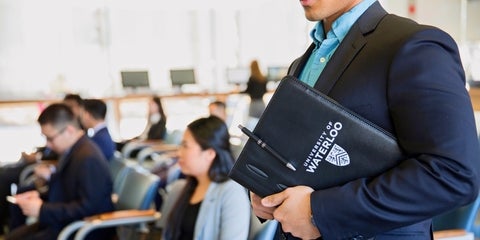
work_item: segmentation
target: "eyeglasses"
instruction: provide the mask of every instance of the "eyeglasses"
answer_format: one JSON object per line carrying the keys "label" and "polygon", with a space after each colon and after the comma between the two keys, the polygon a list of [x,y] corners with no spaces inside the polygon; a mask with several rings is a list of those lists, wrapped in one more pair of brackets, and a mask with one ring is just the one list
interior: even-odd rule
{"label": "eyeglasses", "polygon": [[62,129],[52,136],[48,136],[44,135],[44,138],[45,136],[47,142],[52,142],[60,135],[65,131],[67,127],[63,127]]}

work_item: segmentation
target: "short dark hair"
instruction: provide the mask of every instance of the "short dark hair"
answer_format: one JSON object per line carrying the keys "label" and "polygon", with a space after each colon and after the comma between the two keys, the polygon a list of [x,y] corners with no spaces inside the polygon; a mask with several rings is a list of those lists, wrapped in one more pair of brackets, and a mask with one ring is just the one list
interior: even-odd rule
{"label": "short dark hair", "polygon": [[106,103],[102,100],[98,99],[86,99],[83,101],[83,105],[84,111],[88,112],[91,116],[97,120],[104,120],[106,116],[107,111],[107,107]]}
{"label": "short dark hair", "polygon": [[78,94],[71,93],[67,93],[64,97],[63,99],[64,101],[67,100],[71,100],[76,102],[79,106],[83,106],[84,105],[84,101],[82,97]]}
{"label": "short dark hair", "polygon": [[224,109],[226,108],[226,106],[225,102],[217,100],[212,102],[208,105],[214,105],[220,107]]}
{"label": "short dark hair", "polygon": [[74,114],[69,106],[63,103],[53,103],[45,108],[39,116],[37,122],[42,126],[50,124],[54,127],[58,129],[65,127],[67,125],[72,125],[77,128],[81,128]]}

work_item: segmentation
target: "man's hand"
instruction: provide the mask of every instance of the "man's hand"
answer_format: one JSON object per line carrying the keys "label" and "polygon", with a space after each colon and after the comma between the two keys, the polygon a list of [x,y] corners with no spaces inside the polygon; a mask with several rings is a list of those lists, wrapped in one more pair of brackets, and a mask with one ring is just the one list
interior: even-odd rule
{"label": "man's hand", "polygon": [[46,164],[39,164],[39,165],[35,167],[34,171],[35,175],[43,179],[48,181],[50,178],[53,172],[53,168],[52,167],[50,167],[54,165]]}
{"label": "man's hand", "polygon": [[275,206],[269,207],[262,205],[261,201],[262,199],[257,195],[251,192],[250,193],[251,203],[253,211],[256,216],[261,218],[264,219],[273,219],[273,211],[275,210]]}
{"label": "man's hand", "polygon": [[25,160],[28,163],[40,162],[38,161],[41,160],[42,154],[41,152],[34,152],[30,153],[22,152],[21,154],[21,158]]}
{"label": "man's hand", "polygon": [[[311,217],[310,194],[314,191],[312,188],[305,186],[298,186],[294,187],[288,188],[281,192],[265,197],[261,201],[262,208],[257,207],[257,209],[274,209],[272,217],[281,223],[283,231],[291,233],[293,236],[304,239],[315,239],[321,236],[320,231],[313,225]],[[264,211],[264,215],[267,216],[268,211]],[[252,197],[252,205],[254,205],[254,200]],[[257,212],[254,207],[255,215]]]}
{"label": "man's hand", "polygon": [[20,207],[24,215],[30,217],[38,217],[39,215],[41,206],[43,203],[37,191],[30,191],[15,195],[16,200],[16,204]]}

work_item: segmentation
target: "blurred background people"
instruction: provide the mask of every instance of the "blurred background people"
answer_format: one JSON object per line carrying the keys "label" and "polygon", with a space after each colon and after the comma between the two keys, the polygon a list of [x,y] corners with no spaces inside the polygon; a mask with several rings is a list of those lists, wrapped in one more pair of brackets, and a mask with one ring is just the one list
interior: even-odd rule
{"label": "blurred background people", "polygon": [[188,239],[237,239],[245,240],[248,236],[251,212],[247,193],[243,187],[228,178],[228,174],[233,165],[234,161],[230,150],[229,135],[227,127],[223,120],[215,116],[200,118],[190,123],[184,133],[182,143],[178,153],[180,169],[188,178],[178,180],[172,184],[162,208],[162,216],[157,225],[163,230],[165,240]]}
{"label": "blurred background people", "polygon": [[[57,165],[53,166],[40,165],[35,168],[35,174],[46,181],[48,187],[46,192],[40,192],[35,189],[26,191],[15,195],[17,203],[11,206],[12,213],[11,230],[5,239],[34,239],[43,240],[56,239],[63,227],[76,220],[80,220],[88,216],[113,210],[113,204],[111,199],[112,187],[112,181],[105,157],[93,141],[85,135],[71,109],[66,104],[56,103],[47,107],[40,115],[38,119],[42,133],[46,139],[48,147],[60,155]],[[96,231],[88,239],[110,239],[114,232],[110,229]],[[25,224],[26,217],[32,217],[38,220],[32,224]]]}
{"label": "blurred background people", "polygon": [[[83,105],[84,105],[83,101],[84,101],[82,97],[78,94],[72,93],[68,93],[64,96],[63,101],[64,103],[71,108],[74,114],[80,122],[80,124],[82,124],[80,119],[83,109]],[[81,125],[80,126],[83,128],[83,126]]]}
{"label": "blurred background people", "polygon": [[[6,196],[10,194],[10,187],[12,183],[19,184],[19,177],[22,171],[28,166],[35,163],[43,161],[56,161],[58,158],[58,154],[53,151],[47,146],[43,146],[41,147],[37,147],[35,151],[27,153],[28,152],[22,152],[19,160],[13,164],[9,164],[0,168],[0,235],[4,234],[5,228],[8,223],[9,212],[8,209],[8,203],[6,200]],[[69,106],[74,114],[75,118],[79,120],[83,107],[83,99],[77,94],[66,94],[63,99],[63,103]]]}
{"label": "blurred background people", "polygon": [[83,112],[81,115],[81,122],[84,128],[87,129],[87,134],[97,145],[105,156],[107,160],[111,160],[113,158],[115,150],[116,150],[114,141],[113,141],[106,124],[105,119],[107,111],[107,107],[106,103],[102,100],[98,99],[85,99],[83,103]]}
{"label": "blurred background people", "polygon": [[[116,143],[116,148],[118,151],[122,151],[122,149],[128,142],[135,141],[160,141],[164,140],[167,134],[166,124],[167,122],[167,117],[164,111],[161,100],[160,96],[152,96],[148,104],[148,108],[147,123],[145,127],[143,132],[138,136],[131,139]],[[137,154],[134,152],[132,152],[132,156],[135,156]]]}
{"label": "blurred background people", "polygon": [[227,115],[226,106],[225,102],[217,100],[216,100],[208,104],[209,113],[210,115],[219,117],[221,119],[226,122],[227,120]]}
{"label": "blurred background people", "polygon": [[167,121],[167,117],[165,113],[162,105],[161,98],[157,96],[153,96],[149,101],[148,114],[147,124],[144,131],[141,135],[137,137],[140,140],[163,140],[165,137],[167,132],[166,125]]}
{"label": "blurred background people", "polygon": [[250,65],[251,74],[247,83],[247,87],[243,93],[247,93],[251,100],[249,107],[249,116],[255,118],[259,118],[263,112],[265,108],[265,103],[263,99],[264,94],[267,92],[267,77],[263,75],[263,74],[260,68],[257,60],[253,60]]}

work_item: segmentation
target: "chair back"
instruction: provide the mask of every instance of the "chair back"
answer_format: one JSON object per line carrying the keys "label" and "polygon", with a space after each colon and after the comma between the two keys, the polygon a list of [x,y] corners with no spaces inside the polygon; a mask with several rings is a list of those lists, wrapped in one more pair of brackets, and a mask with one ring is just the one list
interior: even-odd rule
{"label": "chair back", "polygon": [[[278,222],[275,220],[267,220],[266,222],[262,223],[260,227],[256,229],[255,229],[253,233],[251,231],[249,238],[251,240],[273,240],[275,236],[275,234],[277,230]],[[256,219],[258,223],[259,221],[260,220]]]}
{"label": "chair back", "polygon": [[178,145],[180,144],[183,137],[183,131],[181,130],[175,129],[174,131],[168,132],[164,140],[164,143],[169,144],[174,144]]}
{"label": "chair back", "polygon": [[139,168],[135,168],[134,170],[127,173],[125,180],[120,189],[118,193],[118,200],[116,204],[116,210],[125,210],[132,209],[143,210],[150,209],[152,203],[158,190],[158,186],[160,181],[159,177],[149,172]]}
{"label": "chair back", "polygon": [[114,158],[110,160],[109,164],[109,168],[113,183],[113,193],[118,195],[119,191],[123,188],[123,184],[125,183],[126,177],[128,173],[134,170],[124,159],[120,158]]}
{"label": "chair back", "polygon": [[434,231],[454,229],[463,229],[469,232],[473,232],[475,224],[476,217],[480,206],[480,195],[478,195],[475,201],[469,204],[437,216],[433,218],[433,229]]}

